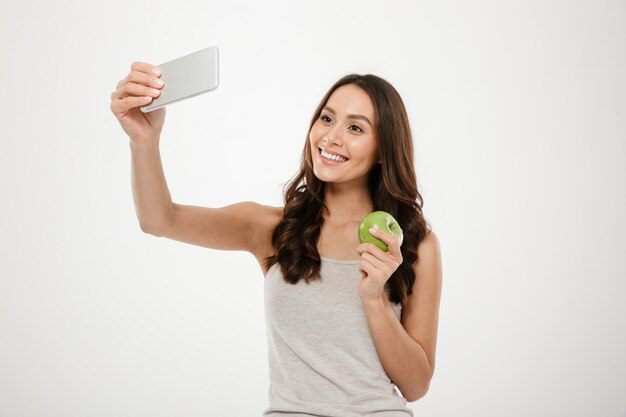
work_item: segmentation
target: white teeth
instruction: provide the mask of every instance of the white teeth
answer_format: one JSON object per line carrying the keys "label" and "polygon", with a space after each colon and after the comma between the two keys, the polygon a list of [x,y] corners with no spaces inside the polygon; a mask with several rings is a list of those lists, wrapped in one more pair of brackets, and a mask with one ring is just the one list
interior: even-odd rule
{"label": "white teeth", "polygon": [[323,150],[321,150],[321,155],[326,158],[329,159],[340,162],[343,162],[347,160],[346,158],[341,157],[332,155],[328,153],[327,153]]}

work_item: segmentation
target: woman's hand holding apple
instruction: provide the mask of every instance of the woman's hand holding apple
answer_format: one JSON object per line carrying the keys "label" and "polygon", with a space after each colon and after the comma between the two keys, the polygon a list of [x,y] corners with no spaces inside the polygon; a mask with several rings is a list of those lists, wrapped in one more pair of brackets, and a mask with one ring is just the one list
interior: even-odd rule
{"label": "woman's hand holding apple", "polygon": [[358,292],[361,299],[373,299],[381,297],[384,293],[384,285],[391,276],[402,263],[403,259],[400,250],[400,246],[396,237],[391,234],[383,232],[377,228],[371,228],[370,233],[385,242],[389,249],[386,253],[372,243],[362,243],[356,248],[361,258],[359,270],[362,272],[362,278],[359,284]]}

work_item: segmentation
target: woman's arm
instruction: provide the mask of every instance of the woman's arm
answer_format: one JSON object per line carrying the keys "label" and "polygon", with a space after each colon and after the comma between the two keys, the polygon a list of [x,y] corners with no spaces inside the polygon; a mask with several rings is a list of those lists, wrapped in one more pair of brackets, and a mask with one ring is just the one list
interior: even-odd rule
{"label": "woman's arm", "polygon": [[159,149],[160,135],[164,124],[166,109],[162,108],[146,113],[141,112],[139,107],[150,103],[153,98],[159,96],[164,84],[159,78],[161,73],[153,64],[133,61],[129,74],[117,83],[115,91],[111,94],[111,110],[130,139],[131,159],[131,178],[133,198],[137,217],[142,231],[161,237],[165,237],[213,249],[234,250],[245,250],[254,254],[257,259],[263,259],[271,253],[271,233],[274,226],[282,216],[282,209],[246,201],[219,208],[214,208],[177,204],[172,201],[163,170]]}
{"label": "woman's arm", "polygon": [[132,162],[132,185],[135,208],[141,229],[146,233],[212,249],[225,250],[243,250],[257,255],[267,252],[268,242],[268,234],[281,216],[282,212],[280,208],[268,206],[249,201],[245,201],[217,208],[178,204],[172,201],[167,185],[162,165],[158,146],[137,146],[131,142]]}
{"label": "woman's arm", "polygon": [[439,241],[432,231],[420,244],[418,251],[419,262],[415,268],[416,276],[412,294],[403,307],[401,321],[398,320],[384,292],[377,298],[362,298],[369,327],[378,355],[387,374],[408,401],[413,402],[424,396],[427,392],[434,372],[439,309],[441,292],[442,270]]}
{"label": "woman's arm", "polygon": [[137,145],[130,141],[131,155],[131,182],[136,214],[142,231],[150,233],[161,228],[166,224],[170,223],[173,216],[173,206],[171,196],[166,181],[162,165],[158,143],[152,146]]}

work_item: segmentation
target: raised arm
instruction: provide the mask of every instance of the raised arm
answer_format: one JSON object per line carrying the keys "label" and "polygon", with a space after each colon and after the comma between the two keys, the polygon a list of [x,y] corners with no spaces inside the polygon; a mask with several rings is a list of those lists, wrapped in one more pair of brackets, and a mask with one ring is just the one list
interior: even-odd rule
{"label": "raised arm", "polygon": [[244,250],[252,253],[256,256],[265,255],[270,251],[271,241],[271,233],[275,225],[280,219],[281,208],[263,205],[250,201],[245,201],[223,207],[213,208],[179,204],[173,203],[173,210],[170,219],[159,228],[152,229],[150,233],[160,237],[165,237],[179,241],[212,249],[225,250]]}
{"label": "raised arm", "polygon": [[219,208],[214,208],[177,204],[172,201],[165,177],[159,150],[160,134],[164,123],[165,107],[145,114],[138,108],[150,102],[151,98],[159,95],[158,76],[152,71],[157,68],[147,63],[134,62],[129,75],[119,82],[116,89],[111,96],[111,109],[130,139],[131,159],[131,182],[136,214],[142,231],[161,237],[165,237],[187,243],[213,249],[228,250],[242,250],[251,252],[259,259],[271,255],[271,232],[282,215],[282,208],[266,206],[250,201],[246,201]]}

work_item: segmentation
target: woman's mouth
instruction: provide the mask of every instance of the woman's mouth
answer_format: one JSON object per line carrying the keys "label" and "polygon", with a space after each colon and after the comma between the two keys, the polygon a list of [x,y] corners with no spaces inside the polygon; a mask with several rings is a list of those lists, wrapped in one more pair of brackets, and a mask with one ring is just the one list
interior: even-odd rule
{"label": "woman's mouth", "polygon": [[328,153],[321,148],[318,148],[320,156],[320,159],[324,162],[333,165],[339,165],[349,160],[346,158],[335,155]]}

